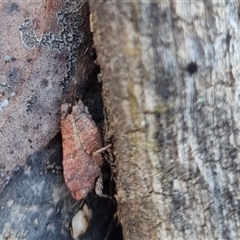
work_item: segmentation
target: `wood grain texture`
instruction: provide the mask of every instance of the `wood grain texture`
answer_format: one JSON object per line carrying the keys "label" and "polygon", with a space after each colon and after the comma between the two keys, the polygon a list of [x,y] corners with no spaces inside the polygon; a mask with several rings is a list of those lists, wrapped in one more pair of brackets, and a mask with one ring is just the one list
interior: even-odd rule
{"label": "wood grain texture", "polygon": [[239,90],[239,66],[240,56],[238,52],[240,35],[239,26],[239,6],[238,2],[190,1],[129,2],[123,1],[111,2],[98,2],[90,0],[94,38],[101,70],[108,120],[108,136],[114,135],[114,146],[117,162],[117,194],[119,214],[123,225],[125,239],[240,239],[239,197],[240,193],[238,172],[240,168],[239,151],[240,142],[239,109],[240,105]]}

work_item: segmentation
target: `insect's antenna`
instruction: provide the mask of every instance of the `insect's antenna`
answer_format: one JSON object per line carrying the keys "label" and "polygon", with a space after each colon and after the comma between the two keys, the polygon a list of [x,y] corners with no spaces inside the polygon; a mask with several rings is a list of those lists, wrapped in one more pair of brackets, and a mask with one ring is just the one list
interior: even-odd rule
{"label": "insect's antenna", "polygon": [[95,152],[96,154],[103,153],[103,152],[113,146],[110,144],[108,144],[108,145],[100,149]]}

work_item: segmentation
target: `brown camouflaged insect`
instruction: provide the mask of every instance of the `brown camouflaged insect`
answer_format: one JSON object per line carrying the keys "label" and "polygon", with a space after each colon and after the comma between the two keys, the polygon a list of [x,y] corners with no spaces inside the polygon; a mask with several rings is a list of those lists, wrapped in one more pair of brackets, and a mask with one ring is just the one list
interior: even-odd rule
{"label": "brown camouflaged insect", "polygon": [[103,163],[103,159],[101,155],[102,143],[101,133],[82,102],[80,100],[78,104],[72,107],[72,112],[68,113],[70,108],[69,104],[63,104],[61,108],[62,115],[61,122],[62,141],[63,153],[63,172],[65,181],[73,196],[77,200],[79,200],[86,197],[88,193],[94,190],[96,181],[101,175],[101,167]]}

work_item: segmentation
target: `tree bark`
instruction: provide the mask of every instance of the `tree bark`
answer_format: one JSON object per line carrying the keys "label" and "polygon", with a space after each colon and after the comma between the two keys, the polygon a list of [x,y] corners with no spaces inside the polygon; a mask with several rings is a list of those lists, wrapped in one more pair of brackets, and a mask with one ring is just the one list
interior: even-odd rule
{"label": "tree bark", "polygon": [[194,2],[189,1],[130,2],[126,1],[104,2],[90,0],[94,39],[101,71],[108,120],[107,124],[106,137],[114,136],[114,152],[117,164],[115,171],[118,204],[120,220],[123,225],[124,239],[240,239],[240,191],[238,174],[240,169],[239,151],[240,141],[239,109],[240,105],[239,63],[240,57],[238,52],[240,35],[239,26],[239,4],[231,2],[198,1]]}

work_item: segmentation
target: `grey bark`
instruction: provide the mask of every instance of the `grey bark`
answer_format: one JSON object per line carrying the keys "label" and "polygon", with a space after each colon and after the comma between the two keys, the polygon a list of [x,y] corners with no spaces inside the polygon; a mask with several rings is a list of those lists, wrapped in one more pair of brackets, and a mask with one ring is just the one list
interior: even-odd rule
{"label": "grey bark", "polygon": [[239,28],[239,2],[187,1],[130,2],[126,1],[104,2],[90,0],[90,7],[92,14],[92,26],[102,77],[106,108],[108,119],[106,137],[114,137],[114,152],[117,164],[115,171],[118,204],[120,220],[123,223],[124,239],[240,239],[240,191],[238,174],[240,169],[239,150],[240,141],[239,120],[240,95],[239,46],[240,33]]}

